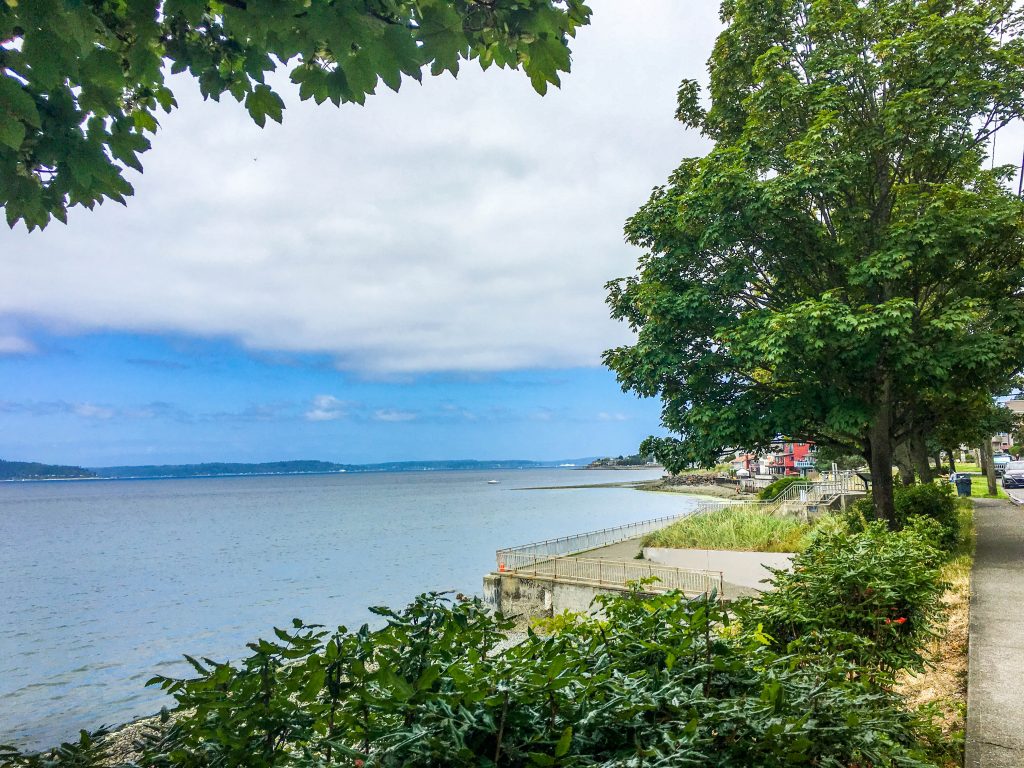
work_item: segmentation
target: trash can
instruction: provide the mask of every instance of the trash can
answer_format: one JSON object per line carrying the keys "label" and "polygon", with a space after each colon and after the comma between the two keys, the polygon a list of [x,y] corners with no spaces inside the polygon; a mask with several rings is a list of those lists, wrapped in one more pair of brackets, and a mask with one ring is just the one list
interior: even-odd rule
{"label": "trash can", "polygon": [[955,483],[958,496],[965,497],[970,497],[972,492],[972,480],[971,476],[965,473],[958,473],[956,476]]}

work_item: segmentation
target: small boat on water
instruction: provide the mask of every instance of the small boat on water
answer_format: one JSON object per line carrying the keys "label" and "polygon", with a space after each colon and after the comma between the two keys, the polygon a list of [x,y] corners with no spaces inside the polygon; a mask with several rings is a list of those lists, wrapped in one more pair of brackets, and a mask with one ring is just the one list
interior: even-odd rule
{"label": "small boat on water", "polygon": [[501,482],[500,481],[496,479],[492,479],[487,481],[487,484],[498,484]]}

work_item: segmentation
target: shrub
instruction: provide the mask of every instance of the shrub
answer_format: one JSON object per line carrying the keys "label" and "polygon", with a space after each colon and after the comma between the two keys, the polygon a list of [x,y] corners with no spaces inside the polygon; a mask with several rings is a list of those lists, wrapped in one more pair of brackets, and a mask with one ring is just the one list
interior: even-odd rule
{"label": "shrub", "polygon": [[794,552],[803,548],[812,527],[796,518],[772,515],[760,510],[741,507],[732,507],[687,517],[645,537],[643,546],[749,551],[780,552]]}
{"label": "shrub", "polygon": [[[489,615],[479,600],[451,601],[439,594],[423,595],[402,612],[375,609],[388,623],[383,629],[333,632],[297,621],[290,630],[275,630],[275,640],[250,643],[251,655],[236,666],[190,659],[198,675],[189,679],[155,678],[179,702],[173,721],[147,739],[139,766],[321,768],[334,765],[374,768],[581,766],[833,766],[874,765],[929,766],[919,738],[928,725],[903,708],[899,698],[860,673],[853,658],[833,644],[804,645],[797,654],[779,649],[758,625],[735,625],[715,597],[690,600],[678,593],[645,597],[639,584],[631,594],[598,597],[599,614],[564,622],[547,638],[530,632],[524,641],[502,652],[497,645],[511,625],[501,617]],[[35,759],[10,753],[11,765],[88,768],[96,762],[16,762]]]}
{"label": "shrub", "polygon": [[760,624],[775,641],[777,650],[799,648],[801,643],[849,650],[856,665],[890,674],[902,669],[921,670],[925,662],[920,649],[943,614],[941,597],[946,585],[940,582],[938,551],[933,547],[938,523],[918,517],[900,532],[891,532],[880,522],[867,523],[863,531],[852,533],[824,532],[814,538],[806,550],[794,558],[792,572],[774,570],[771,582],[775,590],[765,592],[759,600],[740,605],[737,610],[746,623]]}
{"label": "shrub", "polygon": [[758,498],[762,500],[770,500],[774,499],[785,490],[794,484],[807,481],[800,477],[783,477],[776,480],[758,492]]}
{"label": "shrub", "polygon": [[[960,537],[960,518],[957,507],[957,498],[954,494],[952,485],[948,483],[931,483],[907,486],[899,485],[894,489],[894,504],[896,524],[897,529],[902,529],[913,519],[919,517],[928,518],[938,522],[939,528],[937,542],[941,549],[949,552],[955,548]],[[862,530],[866,521],[874,519],[873,503],[870,495],[854,503],[848,513],[847,520],[853,530]]]}
{"label": "shrub", "polygon": [[760,631],[729,632],[729,618],[716,599],[688,600],[678,593],[644,598],[638,589],[632,594],[598,598],[603,620],[565,621],[552,637],[529,633],[525,641],[501,653],[486,653],[506,625],[500,617],[489,619],[476,601],[451,605],[439,595],[424,596],[402,613],[385,612],[389,625],[381,630],[331,634],[303,625],[251,646],[255,654],[231,672],[216,664],[190,680],[159,680],[180,702],[180,718],[162,742],[151,746],[144,764],[159,766],[290,766],[361,765],[374,768],[464,766],[729,765],[781,766],[926,764],[917,742],[918,720],[900,707],[898,698],[858,678],[849,657],[807,648],[798,660],[774,650]]}

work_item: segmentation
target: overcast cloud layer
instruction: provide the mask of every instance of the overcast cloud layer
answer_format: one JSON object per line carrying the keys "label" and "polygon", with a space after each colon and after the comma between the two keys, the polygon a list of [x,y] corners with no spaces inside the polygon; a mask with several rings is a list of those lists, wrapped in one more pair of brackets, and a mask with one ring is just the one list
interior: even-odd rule
{"label": "overcast cloud layer", "polygon": [[448,77],[406,83],[399,95],[384,89],[364,107],[302,104],[290,90],[284,124],[259,130],[234,101],[203,103],[187,78],[175,83],[180,109],[165,119],[127,209],[111,203],[94,212],[76,208],[67,227],[55,223],[43,233],[5,232],[0,288],[0,354],[30,354],[32,327],[68,335],[103,330],[225,336],[253,349],[330,353],[340,369],[375,374],[598,365],[601,351],[628,338],[626,329],[608,319],[603,283],[632,271],[638,253],[622,242],[622,223],[684,156],[707,151],[702,138],[673,121],[674,93],[681,78],[701,75],[718,27],[715,3],[652,2],[638,3],[595,2],[594,22],[576,40],[573,70],[561,89],[539,98],[522,74],[465,68],[456,81]]}

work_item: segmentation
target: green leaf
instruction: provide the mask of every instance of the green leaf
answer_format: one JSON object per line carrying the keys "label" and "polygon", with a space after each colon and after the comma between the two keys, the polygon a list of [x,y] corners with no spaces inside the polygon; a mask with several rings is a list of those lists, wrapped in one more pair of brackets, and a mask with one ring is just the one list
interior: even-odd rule
{"label": "green leaf", "polygon": [[7,113],[0,113],[0,142],[14,150],[20,149],[26,134],[26,130],[24,124]]}
{"label": "green leaf", "polygon": [[573,730],[571,726],[567,726],[564,730],[555,748],[555,757],[559,758],[564,756],[568,753],[571,746],[573,735]]}
{"label": "green leaf", "polygon": [[270,89],[268,85],[259,84],[251,91],[245,99],[245,105],[254,122],[261,127],[265,125],[267,115],[276,122],[281,123],[284,104],[280,97]]}
{"label": "green leaf", "polygon": [[423,672],[418,679],[416,685],[416,690],[423,691],[429,689],[441,677],[441,668],[437,665],[429,665]]}
{"label": "green leaf", "polygon": [[16,116],[31,126],[37,128],[41,126],[39,114],[34,100],[30,93],[16,80],[11,76],[0,74],[0,112]]}

